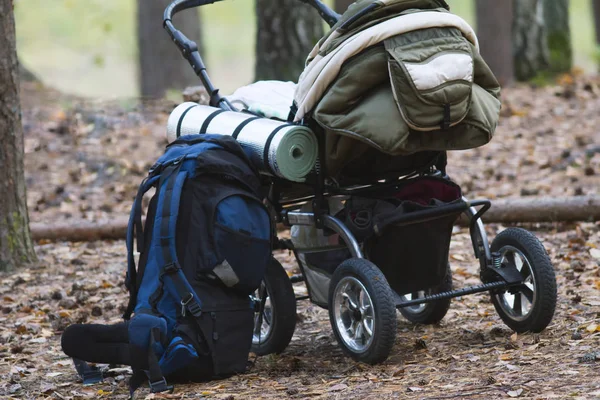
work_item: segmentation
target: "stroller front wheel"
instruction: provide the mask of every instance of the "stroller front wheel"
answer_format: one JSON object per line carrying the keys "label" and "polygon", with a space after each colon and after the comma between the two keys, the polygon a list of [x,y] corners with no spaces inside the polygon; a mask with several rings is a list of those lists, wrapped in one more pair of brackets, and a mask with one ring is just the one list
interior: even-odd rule
{"label": "stroller front wheel", "polygon": [[336,338],[344,352],[357,361],[373,364],[383,362],[389,355],[394,344],[397,326],[396,313],[393,293],[383,273],[369,260],[353,258],[345,261],[337,268],[331,280],[329,294],[329,311],[330,321]]}
{"label": "stroller front wheel", "polygon": [[514,265],[520,273],[524,282],[518,287],[491,293],[492,303],[504,323],[516,332],[540,332],[548,326],[553,317],[557,300],[557,291],[555,273],[547,252],[541,243],[532,233],[520,228],[509,228],[498,235],[492,242],[491,250],[500,254],[502,263],[509,263]]}

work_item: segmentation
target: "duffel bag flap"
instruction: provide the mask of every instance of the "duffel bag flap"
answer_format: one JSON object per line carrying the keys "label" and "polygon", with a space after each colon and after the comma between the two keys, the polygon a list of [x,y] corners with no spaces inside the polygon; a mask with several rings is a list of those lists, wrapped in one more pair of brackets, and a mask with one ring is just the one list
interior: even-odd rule
{"label": "duffel bag flap", "polygon": [[445,130],[461,122],[466,116],[469,110],[474,74],[474,63],[471,51],[472,46],[457,28],[429,28],[395,36],[384,41],[385,47],[389,55],[388,66],[393,94],[402,117],[410,128],[420,131]]}

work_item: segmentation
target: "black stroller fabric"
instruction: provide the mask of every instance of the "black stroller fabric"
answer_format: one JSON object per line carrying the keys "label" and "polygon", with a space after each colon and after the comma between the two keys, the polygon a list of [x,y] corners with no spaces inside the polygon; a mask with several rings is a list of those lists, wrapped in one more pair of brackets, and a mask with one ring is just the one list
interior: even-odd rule
{"label": "black stroller fabric", "polygon": [[432,177],[422,177],[408,181],[405,185],[395,187],[378,199],[353,197],[346,203],[345,216],[346,224],[359,241],[364,243],[366,257],[380,268],[386,277],[391,287],[399,294],[406,294],[435,287],[442,283],[446,275],[450,243],[453,225],[458,214],[408,225],[392,224],[386,226],[376,235],[373,228],[379,221],[389,219],[400,214],[407,214],[451,204],[462,203],[461,188],[449,180]]}

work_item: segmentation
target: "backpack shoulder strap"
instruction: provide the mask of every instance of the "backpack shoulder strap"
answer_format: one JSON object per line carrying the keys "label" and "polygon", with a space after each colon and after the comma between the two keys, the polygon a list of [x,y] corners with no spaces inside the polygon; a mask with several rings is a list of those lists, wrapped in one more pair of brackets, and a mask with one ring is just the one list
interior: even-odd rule
{"label": "backpack shoulder strap", "polygon": [[134,235],[137,239],[137,248],[138,252],[142,252],[144,245],[143,240],[144,234],[141,216],[142,206],[142,199],[144,195],[152,187],[153,187],[159,178],[159,176],[152,176],[145,179],[140,186],[131,210],[128,225],[126,238],[127,256],[127,261],[128,267],[125,281],[125,285],[129,292],[130,296],[127,308],[123,316],[124,320],[129,320],[134,309],[137,297],[137,270],[134,255]]}
{"label": "backpack shoulder strap", "polygon": [[176,249],[176,225],[179,212],[179,206],[182,189],[188,174],[186,171],[179,171],[178,167],[176,172],[169,175],[164,191],[164,203],[161,211],[160,232],[160,243],[163,260],[163,273],[160,275],[165,275],[171,279],[164,280],[164,286],[172,297],[179,298],[182,306],[182,316],[185,316],[186,309],[194,316],[200,316],[202,305],[200,300],[187,280],[181,269],[177,258]]}

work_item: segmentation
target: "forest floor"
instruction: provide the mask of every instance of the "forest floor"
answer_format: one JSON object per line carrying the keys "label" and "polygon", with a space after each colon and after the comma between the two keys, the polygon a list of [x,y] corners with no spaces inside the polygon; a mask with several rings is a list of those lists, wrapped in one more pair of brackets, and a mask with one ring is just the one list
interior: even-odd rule
{"label": "forest floor", "polygon": [[[548,251],[556,270],[559,294],[555,319],[543,333],[516,335],[502,323],[485,293],[455,299],[446,318],[437,326],[414,326],[399,316],[396,345],[388,361],[374,367],[357,363],[345,357],[335,341],[326,311],[305,301],[300,302],[296,332],[288,349],[281,355],[256,358],[247,374],[206,384],[178,385],[171,398],[209,398],[232,399],[281,398],[442,399],[459,398],[600,399],[600,224],[584,222],[575,224],[531,224],[523,226],[534,231]],[[165,145],[165,122],[174,105],[166,102],[146,107],[82,100],[31,85],[22,87],[28,201],[32,222],[102,221],[126,216],[139,182]],[[72,322],[118,323],[127,296],[122,285],[125,268],[124,242],[52,243],[42,241],[35,244],[39,261],[30,268],[0,275],[0,398],[127,398],[128,369],[114,369],[103,383],[87,387],[78,382],[72,363],[60,350],[60,333]],[[494,140],[483,148],[450,154],[449,173],[463,188],[467,197],[572,196],[599,194],[600,186],[600,80],[583,77],[565,77],[558,85],[540,88],[521,86],[504,91],[503,118]],[[478,283],[478,272],[467,230],[455,228],[450,254],[455,288]],[[277,257],[291,273],[298,268],[289,253],[277,253]],[[496,224],[487,226],[490,238],[506,227]]]}

